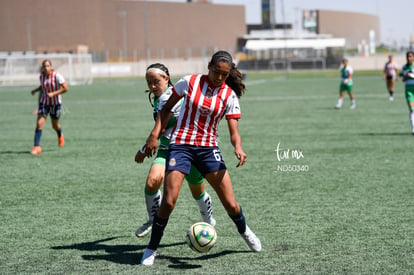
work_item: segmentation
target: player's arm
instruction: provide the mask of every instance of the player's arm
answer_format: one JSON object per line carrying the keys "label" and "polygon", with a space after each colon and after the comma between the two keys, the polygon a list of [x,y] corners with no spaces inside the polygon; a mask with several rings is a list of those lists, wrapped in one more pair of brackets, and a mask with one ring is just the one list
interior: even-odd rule
{"label": "player's arm", "polygon": [[346,84],[350,81],[352,77],[352,73],[349,72],[347,77],[344,82]]}
{"label": "player's arm", "polygon": [[33,95],[37,92],[41,91],[42,90],[42,86],[40,84],[39,86],[31,91],[32,96]]}
{"label": "player's arm", "polygon": [[230,140],[235,150],[235,154],[238,159],[239,159],[239,164],[238,162],[237,167],[241,166],[245,163],[247,159],[247,155],[244,152],[242,148],[241,135],[240,137],[238,126],[238,119],[230,118],[227,120],[230,136]]}
{"label": "player's arm", "polygon": [[60,94],[62,94],[68,91],[69,90],[67,85],[66,82],[64,82],[60,84],[60,88],[58,90],[48,93],[48,97],[50,97],[51,98]]}
{"label": "player's arm", "polygon": [[407,70],[406,77],[406,78],[410,78],[410,79],[414,78],[414,74],[410,69],[408,72]]}
{"label": "player's arm", "polygon": [[140,163],[142,163],[144,160],[146,156],[145,153],[145,145],[141,147],[137,152],[135,156],[135,162]]}
{"label": "player's arm", "polygon": [[[137,152],[135,156],[135,162],[140,163],[142,163],[147,156],[146,151],[146,144],[144,144]],[[156,120],[156,123],[161,123],[161,120],[160,113],[158,112]],[[172,115],[171,111],[168,119],[170,119],[171,118],[173,114]]]}
{"label": "player's arm", "polygon": [[177,95],[173,94],[172,94],[160,112],[158,113],[155,125],[150,134],[146,142],[146,147],[145,151],[147,156],[151,156],[156,153],[158,144],[158,140],[161,135],[161,134],[165,129],[171,116],[171,111],[173,107],[180,99]]}

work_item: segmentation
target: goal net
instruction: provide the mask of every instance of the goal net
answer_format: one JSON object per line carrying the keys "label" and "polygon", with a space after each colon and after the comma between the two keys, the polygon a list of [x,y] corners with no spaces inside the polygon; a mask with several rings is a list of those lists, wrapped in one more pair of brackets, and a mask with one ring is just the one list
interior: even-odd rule
{"label": "goal net", "polygon": [[33,53],[29,54],[22,54],[15,53],[11,54],[0,54],[0,86],[20,86],[39,85],[39,79],[41,63],[45,59],[49,59],[52,63],[54,70],[62,74],[69,86],[70,85],[86,85],[92,83],[92,58],[91,54],[85,53],[72,54],[68,53],[37,54]]}

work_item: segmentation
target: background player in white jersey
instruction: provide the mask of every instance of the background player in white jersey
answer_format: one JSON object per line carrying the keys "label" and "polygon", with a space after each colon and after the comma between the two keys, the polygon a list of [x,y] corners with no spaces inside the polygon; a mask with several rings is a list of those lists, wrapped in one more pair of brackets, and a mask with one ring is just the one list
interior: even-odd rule
{"label": "background player in white jersey", "polygon": [[409,111],[409,119],[410,121],[412,134],[414,135],[414,52],[409,50],[406,54],[406,63],[402,68],[401,75],[402,73],[402,79],[405,83],[405,96]]}
{"label": "background player in white jersey", "polygon": [[68,91],[68,87],[62,75],[54,71],[50,60],[43,60],[40,71],[40,86],[30,92],[33,95],[38,92],[42,93],[38,97],[39,104],[37,112],[37,120],[34,139],[34,145],[31,154],[36,155],[41,154],[42,150],[40,146],[40,141],[47,115],[50,115],[53,129],[56,131],[58,138],[58,143],[60,147],[64,147],[64,138],[59,120],[61,114],[62,94]]}
{"label": "background player in white jersey", "polygon": [[387,90],[389,94],[389,100],[392,101],[394,100],[394,92],[395,82],[398,77],[398,66],[393,60],[393,56],[389,54],[388,59],[388,60],[385,64],[384,68],[383,77],[386,83]]}
{"label": "background player in white jersey", "polygon": [[341,78],[340,87],[339,91],[340,93],[337,105],[336,106],[337,109],[340,109],[342,106],[345,92],[347,92],[349,96],[351,101],[351,105],[350,107],[351,109],[355,109],[356,105],[356,101],[352,92],[353,86],[353,82],[352,77],[353,71],[352,67],[348,65],[348,59],[344,58],[343,60],[343,64],[340,70]]}
{"label": "background player in white jersey", "polygon": [[[182,101],[175,105],[171,111],[169,121],[167,127],[160,138],[160,143],[158,152],[152,163],[146,182],[144,191],[145,195],[146,208],[148,213],[148,221],[138,228],[134,234],[138,237],[143,237],[152,231],[153,218],[159,207],[162,195],[160,189],[161,186],[164,181],[166,156],[167,155],[171,132],[176,122],[176,118],[179,114]],[[172,84],[168,68],[164,64],[156,63],[149,66],[146,71],[146,78],[150,100],[152,93],[154,96],[153,111],[154,120],[156,120],[160,111],[171,95]],[[205,189],[205,182],[203,177],[195,167],[192,167],[190,174],[186,176],[192,195],[197,202],[203,221],[215,226],[216,222],[212,215],[213,211],[212,200],[210,196]],[[135,160],[138,163],[142,163],[146,156],[144,151],[141,149],[136,153]]]}
{"label": "background player in white jersey", "polygon": [[146,154],[151,155],[156,151],[158,138],[167,124],[169,112],[180,99],[184,97],[184,102],[172,134],[168,151],[166,179],[164,185],[164,193],[160,207],[154,218],[153,227],[150,241],[142,256],[141,263],[145,265],[153,265],[156,257],[158,248],[170,215],[174,209],[182,183],[186,174],[190,172],[191,165],[195,165],[215,190],[228,214],[236,226],[239,233],[252,251],[258,252],[262,249],[261,242],[246,224],[245,217],[241,207],[235,198],[230,177],[218,146],[217,137],[218,124],[222,118],[226,118],[230,135],[230,140],[235,150],[235,154],[239,161],[237,167],[242,166],[246,161],[247,156],[242,148],[241,139],[238,128],[238,120],[241,116],[238,98],[245,92],[245,86],[242,82],[242,75],[233,62],[231,55],[223,50],[213,54],[208,66],[208,75],[189,75],[182,78],[173,88],[173,94],[163,108],[159,119],[147,140],[146,147]]}

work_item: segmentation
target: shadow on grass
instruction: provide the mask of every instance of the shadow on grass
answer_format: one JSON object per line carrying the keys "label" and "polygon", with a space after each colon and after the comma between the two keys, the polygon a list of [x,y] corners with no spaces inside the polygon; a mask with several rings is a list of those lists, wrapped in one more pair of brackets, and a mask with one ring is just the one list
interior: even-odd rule
{"label": "shadow on grass", "polygon": [[361,133],[361,135],[366,136],[412,136],[412,134],[408,132],[398,132],[400,133],[394,132],[387,133],[385,132],[378,132],[376,133],[373,132],[369,133]]}
{"label": "shadow on grass", "polygon": [[[104,255],[82,255],[83,260],[104,260],[120,264],[133,265],[139,265],[143,252],[146,247],[146,245],[133,245],[111,244],[104,244],[104,242],[111,241],[127,236],[120,236],[118,237],[112,237],[89,242],[77,243],[69,245],[57,246],[50,247],[51,249],[58,250],[71,250],[69,249],[84,251],[104,251],[108,253]],[[198,254],[202,256],[196,257],[165,256],[161,255],[157,256],[157,261],[166,261],[170,262],[169,267],[177,269],[192,269],[201,268],[203,265],[188,263],[191,261],[200,261],[223,256],[228,254],[239,253],[252,253],[249,251],[243,251],[225,250],[218,253]],[[159,248],[166,247],[180,246],[185,244],[185,242],[177,242],[179,243],[165,244],[161,244]],[[136,253],[137,250],[141,250],[142,252]]]}
{"label": "shadow on grass", "polygon": [[[10,150],[6,151],[0,151],[0,155],[14,155],[25,154],[30,155],[31,151],[32,150],[17,151],[13,151]],[[42,154],[49,152],[53,152],[57,150],[49,149],[42,149]]]}
{"label": "shadow on grass", "polygon": [[13,154],[27,154],[29,155],[31,151],[25,150],[27,151],[0,151],[0,155]]}
{"label": "shadow on grass", "polygon": [[172,263],[168,265],[169,268],[180,269],[191,269],[202,268],[202,265],[198,264],[192,264],[188,262],[195,261],[200,262],[200,261],[221,257],[229,254],[242,253],[250,253],[252,252],[248,251],[224,250],[217,253],[200,254],[198,254],[202,256],[196,257],[182,257],[168,256],[164,256],[160,255],[157,260],[161,260],[163,259],[168,261]]}

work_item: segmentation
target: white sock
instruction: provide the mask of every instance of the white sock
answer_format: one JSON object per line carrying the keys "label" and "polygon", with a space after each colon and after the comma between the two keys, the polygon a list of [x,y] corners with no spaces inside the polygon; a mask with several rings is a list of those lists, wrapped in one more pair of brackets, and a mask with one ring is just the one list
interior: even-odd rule
{"label": "white sock", "polygon": [[411,127],[412,132],[414,133],[414,111],[411,111],[409,115]]}
{"label": "white sock", "polygon": [[352,105],[355,105],[356,104],[356,100],[354,99],[352,99],[351,102]]}
{"label": "white sock", "polygon": [[198,204],[199,210],[204,222],[209,223],[211,222],[212,215],[213,211],[212,200],[209,194],[205,191],[201,198],[200,198],[196,200]]}
{"label": "white sock", "polygon": [[337,107],[341,107],[343,103],[343,99],[341,98],[338,99]]}
{"label": "white sock", "polygon": [[160,206],[162,195],[160,190],[157,191],[157,192],[152,195],[147,195],[149,194],[145,193],[145,198],[146,206],[148,214],[149,220],[151,223],[153,220],[153,218],[157,211]]}

